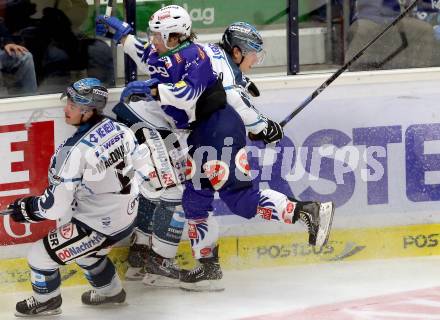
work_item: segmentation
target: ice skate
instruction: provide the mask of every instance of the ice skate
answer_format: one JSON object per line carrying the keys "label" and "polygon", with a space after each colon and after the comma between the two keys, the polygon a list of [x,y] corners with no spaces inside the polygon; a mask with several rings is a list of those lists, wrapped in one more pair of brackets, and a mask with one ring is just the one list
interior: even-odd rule
{"label": "ice skate", "polygon": [[214,256],[209,258],[202,258],[198,260],[198,266],[191,270],[182,270],[180,273],[180,285],[181,289],[188,291],[194,291],[198,292],[205,291],[223,291],[224,289],[221,280],[223,276],[218,256],[218,246],[214,250]]}
{"label": "ice skate", "polygon": [[61,295],[59,295],[45,302],[39,302],[32,296],[22,301],[17,302],[15,315],[18,317],[30,317],[43,316],[56,315],[61,313],[60,307],[62,303]]}
{"label": "ice skate", "polygon": [[128,259],[128,268],[125,274],[125,280],[130,281],[135,281],[142,280],[145,275],[143,268],[145,265],[147,257],[147,252],[150,248],[146,245],[138,244],[135,243],[130,246],[127,261]]}
{"label": "ice skate", "polygon": [[148,252],[145,265],[140,272],[144,274],[142,282],[148,286],[160,288],[179,288],[179,277],[180,269],[173,259],[169,258],[165,258],[155,253],[152,249],[148,249]]}
{"label": "ice skate", "polygon": [[82,303],[86,305],[96,306],[106,304],[121,304],[125,302],[126,297],[126,293],[124,289],[122,289],[119,293],[113,296],[104,296],[99,294],[94,290],[90,290],[83,293],[81,297]]}
{"label": "ice skate", "polygon": [[334,212],[334,206],[333,202],[327,202],[323,203],[315,202],[297,202],[298,210],[295,214],[295,220],[299,220],[307,226],[309,234],[309,244],[320,248],[326,244],[328,240],[331,228]]}

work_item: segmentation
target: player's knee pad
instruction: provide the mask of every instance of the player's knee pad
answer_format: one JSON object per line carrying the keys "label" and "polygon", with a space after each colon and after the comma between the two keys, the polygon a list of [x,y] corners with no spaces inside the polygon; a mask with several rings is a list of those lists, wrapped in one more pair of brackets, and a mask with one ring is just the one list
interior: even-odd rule
{"label": "player's knee pad", "polygon": [[44,244],[43,240],[40,240],[32,244],[31,248],[28,253],[27,258],[29,265],[41,270],[53,270],[57,268],[60,264],[54,261],[50,256],[45,245]]}
{"label": "player's knee pad", "polygon": [[180,203],[176,203],[161,201],[154,211],[153,226],[152,249],[158,254],[166,258],[174,258],[176,254],[178,245],[181,239],[185,221],[183,210]]}
{"label": "player's knee pad", "polygon": [[191,242],[192,252],[195,259],[206,258],[213,257],[213,251],[217,244],[218,239],[219,235],[219,226],[217,220],[211,215],[204,219],[188,220],[188,236]]}

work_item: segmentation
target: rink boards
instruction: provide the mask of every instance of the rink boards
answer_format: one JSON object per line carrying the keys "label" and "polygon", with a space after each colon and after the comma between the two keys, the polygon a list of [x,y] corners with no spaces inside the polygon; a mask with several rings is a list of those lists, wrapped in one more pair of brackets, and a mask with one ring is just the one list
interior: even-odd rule
{"label": "rink boards", "polygon": [[[220,222],[222,235],[221,256],[225,267],[235,269],[305,263],[325,263],[336,261],[432,255],[439,255],[440,193],[440,112],[438,106],[438,83],[440,71],[436,69],[420,69],[412,71],[395,71],[347,74],[342,76],[285,127],[286,136],[277,147],[265,148],[260,144],[252,144],[249,149],[249,159],[256,182],[302,199],[331,200],[337,204],[334,226],[329,243],[319,252],[308,246],[304,227],[265,223],[257,220],[248,221],[231,215],[218,199],[215,203],[215,212]],[[37,97],[6,99],[0,101],[0,209],[19,196],[42,193],[47,183],[47,165],[54,150],[73,130],[64,125],[62,106],[57,94]],[[20,287],[27,286],[27,266],[24,258],[30,243],[45,235],[55,222],[27,225],[17,225],[6,217],[0,220],[0,253],[4,260],[0,260],[0,278],[4,286]],[[255,80],[263,93],[255,102],[259,109],[273,119],[280,121],[326,79],[327,75],[310,75],[285,78],[264,78]],[[84,281],[75,268],[68,267],[62,272],[66,284]],[[126,255],[126,242],[113,251],[113,257],[122,271]],[[182,266],[191,266],[189,246],[185,242],[181,249],[179,258]],[[111,100],[116,101],[121,90],[116,89],[111,92]]]}
{"label": "rink boards", "polygon": [[[385,259],[440,255],[440,224],[397,227],[370,228],[343,230],[333,230],[329,241],[320,251],[308,245],[307,240],[304,233],[288,233],[258,236],[228,237],[221,238],[220,245],[220,257],[222,266],[227,270],[234,269],[264,268],[271,267],[304,264],[311,264],[372,259]],[[29,269],[25,258],[10,259],[0,260],[0,281],[3,290],[30,290],[29,275]],[[61,268],[61,274],[63,281],[63,285],[71,285],[86,284],[85,276],[75,263]],[[128,248],[124,246],[113,249],[110,255],[122,278],[127,267],[126,262]],[[177,259],[181,267],[190,269],[195,266],[188,241],[184,241],[179,248]]]}

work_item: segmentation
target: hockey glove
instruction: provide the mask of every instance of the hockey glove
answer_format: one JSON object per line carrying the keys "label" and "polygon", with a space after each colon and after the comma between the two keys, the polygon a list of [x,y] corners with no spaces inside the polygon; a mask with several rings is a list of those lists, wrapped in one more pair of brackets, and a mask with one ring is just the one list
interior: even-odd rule
{"label": "hockey glove", "polygon": [[121,39],[133,31],[132,27],[128,23],[121,21],[115,17],[103,15],[99,15],[96,19],[96,26],[95,30],[97,36],[103,36],[108,38],[112,38],[116,43],[120,43]]}
{"label": "hockey glove", "polygon": [[256,134],[249,133],[249,139],[252,140],[262,140],[265,144],[274,143],[280,141],[283,137],[284,135],[283,130],[280,124],[269,119],[267,119],[267,127],[263,130],[260,133]]}
{"label": "hockey glove", "polygon": [[247,83],[245,87],[248,92],[254,97],[259,97],[260,95],[259,89],[257,87],[255,83],[251,81],[248,77],[245,77]]}
{"label": "hockey glove", "polygon": [[41,221],[46,219],[40,217],[37,213],[32,210],[32,203],[37,197],[26,197],[22,198],[16,199],[13,203],[8,206],[8,209],[12,209],[14,213],[10,214],[12,219],[16,222],[23,223],[33,223]]}
{"label": "hockey glove", "polygon": [[121,102],[127,103],[132,100],[132,97],[136,97],[147,100],[153,98],[151,94],[151,89],[156,88],[160,81],[156,79],[150,79],[146,81],[133,81],[129,83],[124,89],[121,94],[120,101]]}

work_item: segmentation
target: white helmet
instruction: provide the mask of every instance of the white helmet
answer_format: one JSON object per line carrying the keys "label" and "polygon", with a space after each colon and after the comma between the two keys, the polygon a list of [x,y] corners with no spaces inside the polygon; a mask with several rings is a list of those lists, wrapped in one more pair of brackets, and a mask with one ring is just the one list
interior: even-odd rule
{"label": "white helmet", "polygon": [[167,43],[170,33],[177,33],[189,37],[191,33],[191,29],[192,23],[191,19],[187,11],[183,8],[179,6],[175,5],[170,5],[162,8],[155,12],[151,17],[149,21],[149,27],[151,32],[159,32],[162,36],[165,43]]}

